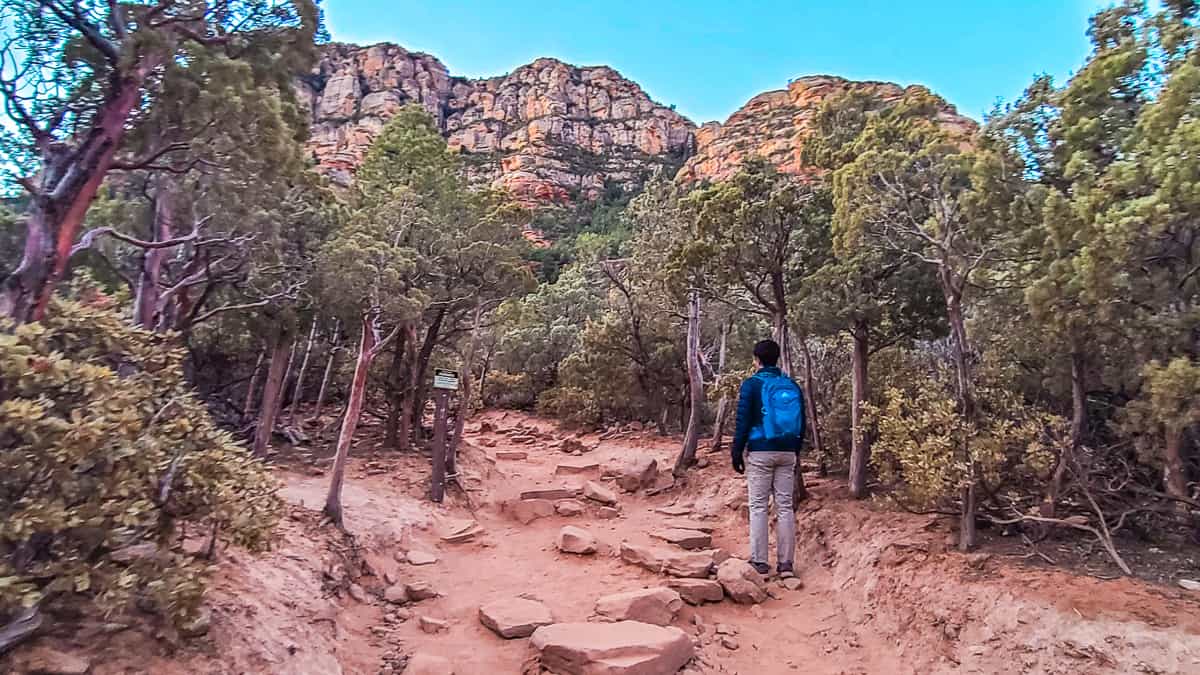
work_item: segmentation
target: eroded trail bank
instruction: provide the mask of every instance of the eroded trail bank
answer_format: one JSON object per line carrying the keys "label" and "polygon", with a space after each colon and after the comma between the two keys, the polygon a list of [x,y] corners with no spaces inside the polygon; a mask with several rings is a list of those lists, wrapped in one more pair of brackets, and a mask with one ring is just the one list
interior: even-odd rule
{"label": "eroded trail bank", "polygon": [[[1004,557],[947,551],[948,523],[938,519],[879,511],[845,499],[837,482],[815,480],[799,514],[798,582],[768,581],[759,604],[738,604],[704,573],[689,581],[676,575],[700,557],[716,561],[745,555],[745,498],[742,483],[726,466],[723,455],[707,455],[686,486],[667,488],[677,441],[632,431],[602,437],[571,435],[542,420],[490,412],[470,427],[460,466],[462,490],[454,489],[443,506],[424,501],[428,460],[379,450],[373,436],[359,444],[344,494],[350,538],[321,523],[318,513],[327,483],[323,458],[279,469],[291,508],[275,550],[261,557],[229,551],[218,565],[209,599],[212,620],[206,634],[171,646],[143,627],[97,623],[75,633],[51,633],[13,658],[18,670],[44,646],[85,658],[94,673],[278,673],[301,674],[437,672],[448,664],[457,674],[538,672],[541,664],[528,638],[503,639],[480,621],[480,607],[542,606],[556,623],[585,623],[617,618],[650,620],[683,630],[692,646],[685,673],[808,673],[1200,673],[1200,602],[1188,593],[1125,580],[1108,581],[1022,566]],[[641,673],[630,659],[589,666],[546,659],[559,672]],[[665,587],[697,605],[672,600],[600,598]],[[579,527],[566,544],[560,547],[563,526]],[[503,619],[519,634],[522,619]]]}

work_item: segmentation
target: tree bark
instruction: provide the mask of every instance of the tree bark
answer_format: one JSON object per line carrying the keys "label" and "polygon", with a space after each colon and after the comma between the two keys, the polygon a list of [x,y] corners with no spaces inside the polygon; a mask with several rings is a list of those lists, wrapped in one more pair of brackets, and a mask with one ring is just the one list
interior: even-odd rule
{"label": "tree bark", "polygon": [[[721,450],[723,443],[724,430],[728,413],[729,400],[727,395],[723,395],[719,398],[714,425],[711,449],[715,452]],[[730,322],[726,321],[722,324],[718,354],[716,374],[719,376],[724,374],[727,355],[727,340]]]}
{"label": "tree bark", "polygon": [[[280,394],[278,398],[276,415],[278,416],[282,412],[284,404],[287,399],[287,393],[298,347],[297,341],[293,339],[291,345],[281,385]],[[294,395],[294,387],[293,389],[293,397]]]}
{"label": "tree bark", "polygon": [[682,448],[673,470],[673,475],[678,478],[685,476],[688,468],[694,463],[700,432],[701,416],[704,405],[703,376],[700,363],[701,300],[698,291],[693,290],[689,295],[687,333],[687,347],[686,351],[690,410]]}
{"label": "tree bark", "polygon": [[853,346],[852,355],[852,395],[851,408],[852,442],[848,482],[851,495],[858,500],[866,496],[866,478],[870,457],[871,437],[863,422],[863,407],[868,401],[870,395],[868,373],[869,345],[869,334],[864,322],[858,321],[851,330]]}
{"label": "tree bark", "polygon": [[427,401],[428,387],[426,381],[426,373],[440,333],[440,329],[447,312],[446,308],[439,308],[428,328],[424,339],[417,355],[416,366],[413,373],[413,388],[414,392],[411,424],[414,438],[418,437],[421,432],[424,413]]}
{"label": "tree bark", "polygon": [[780,345],[781,355],[779,365],[783,373],[790,376],[794,372],[792,358],[790,340],[790,330],[788,324],[788,307],[783,272],[772,273],[772,290],[774,307],[772,309],[773,331],[773,339]]}
{"label": "tree bark", "polygon": [[455,421],[455,426],[451,443],[449,457],[452,461],[456,459],[457,450],[463,434],[466,419],[470,413],[472,406],[473,380],[472,375],[475,355],[478,348],[478,339],[483,310],[482,305],[477,304],[474,315],[471,339],[463,361],[460,379],[462,386],[458,411]]}
{"label": "tree bark", "polygon": [[413,420],[416,415],[415,406],[417,382],[414,374],[416,367],[416,352],[417,334],[415,322],[408,322],[404,328],[405,341],[406,345],[405,361],[408,365],[409,381],[402,391],[403,395],[402,410],[400,417],[399,440],[398,450],[403,451],[411,449],[413,440]]}
{"label": "tree bark", "polygon": [[58,143],[47,143],[43,151],[41,171],[35,181],[39,184],[31,196],[26,239],[22,260],[0,287],[0,311],[19,323],[41,320],[55,287],[64,275],[69,257],[87,211],[112,164],[115,153],[119,149],[131,111],[142,101],[141,92],[143,83],[162,62],[168,50],[153,50],[127,71],[111,78],[113,89],[101,104],[92,123],[77,149]]}
{"label": "tree bark", "polygon": [[256,399],[255,394],[257,393],[259,377],[261,376],[262,366],[265,359],[266,350],[260,351],[250,379],[248,385],[243,406],[242,417],[243,424],[249,421],[253,412],[253,406]]}
{"label": "tree bark", "polygon": [[408,337],[407,332],[402,331],[392,351],[392,360],[387,374],[386,383],[388,406],[388,414],[385,424],[385,446],[398,451],[399,443],[400,419],[404,413],[404,390],[407,385],[405,381],[404,372],[406,364],[405,356],[407,351]]}
{"label": "tree bark", "polygon": [[[1184,459],[1184,429],[1175,425],[1169,425],[1165,432],[1164,475],[1164,484],[1166,493],[1172,496],[1186,499],[1190,498],[1186,473],[1186,463]],[[1177,507],[1183,507],[1184,503],[1178,502]]]}
{"label": "tree bark", "polygon": [[325,402],[337,354],[340,349],[340,320],[335,320],[330,350],[313,413],[310,419],[315,420],[319,419],[321,413]]}
{"label": "tree bark", "polygon": [[1057,503],[1072,455],[1081,447],[1087,421],[1086,394],[1086,384],[1084,378],[1084,357],[1081,351],[1073,346],[1071,354],[1072,415],[1070,445],[1061,452],[1057,460],[1045,500],[1040,512],[1043,517],[1054,518],[1057,510]]}
{"label": "tree bark", "polygon": [[360,418],[370,366],[373,359],[376,340],[374,329],[374,316],[368,312],[362,316],[361,332],[355,369],[348,397],[347,406],[339,433],[330,487],[323,512],[340,528],[344,527],[343,509],[341,502],[341,496],[348,456],[355,432]]}
{"label": "tree bark", "polygon": [[280,328],[272,344],[269,366],[260,406],[260,414],[253,445],[253,455],[260,457],[264,456],[269,446],[279,408],[290,342],[292,342],[289,329]]}
{"label": "tree bark", "polygon": [[[954,272],[944,263],[938,270],[947,310],[947,317],[951,332],[952,356],[955,368],[957,395],[960,415],[967,421],[973,420],[975,412],[975,403],[971,382],[969,357],[970,348],[962,305],[962,287],[956,282]],[[961,490],[962,506],[959,549],[966,552],[976,546],[976,509],[977,505],[976,482],[976,467],[969,455],[969,448],[962,448],[967,467],[966,485]]]}
{"label": "tree bark", "polygon": [[803,362],[805,389],[805,398],[813,453],[823,461],[824,457],[824,452],[820,426],[820,421],[816,398],[816,390],[813,373],[811,353],[808,344],[808,336],[801,336],[800,343]]}
{"label": "tree bark", "polygon": [[289,424],[295,425],[296,414],[298,406],[302,398],[304,379],[309,364],[317,329],[317,319],[314,317],[312,324],[295,386],[293,392],[293,396],[289,413]]}
{"label": "tree bark", "polygon": [[[136,291],[134,306],[134,322],[145,330],[154,330],[159,326],[158,316],[160,309],[160,288],[162,267],[168,255],[168,249],[154,248],[143,252],[141,270]],[[156,241],[165,241],[172,238],[174,231],[172,219],[174,215],[174,183],[169,176],[162,175],[156,178],[156,187],[154,200],[153,229],[151,240]]]}

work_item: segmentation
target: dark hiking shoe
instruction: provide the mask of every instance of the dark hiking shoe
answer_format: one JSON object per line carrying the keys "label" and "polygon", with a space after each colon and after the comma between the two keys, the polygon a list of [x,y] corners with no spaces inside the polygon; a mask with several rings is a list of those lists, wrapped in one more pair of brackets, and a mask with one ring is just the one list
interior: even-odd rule
{"label": "dark hiking shoe", "polygon": [[786,579],[795,577],[793,565],[789,564],[780,564],[777,569],[778,575],[781,579]]}
{"label": "dark hiking shoe", "polygon": [[768,576],[770,572],[770,567],[767,563],[761,562],[749,561],[749,564],[760,574],[764,576]]}

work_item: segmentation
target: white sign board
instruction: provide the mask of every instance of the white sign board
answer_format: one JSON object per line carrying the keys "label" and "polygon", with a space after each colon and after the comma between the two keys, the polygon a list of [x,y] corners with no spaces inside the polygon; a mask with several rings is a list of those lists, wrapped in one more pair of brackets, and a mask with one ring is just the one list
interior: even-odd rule
{"label": "white sign board", "polygon": [[441,389],[455,391],[459,390],[459,374],[455,371],[444,369],[435,369],[434,375],[433,386],[436,389]]}

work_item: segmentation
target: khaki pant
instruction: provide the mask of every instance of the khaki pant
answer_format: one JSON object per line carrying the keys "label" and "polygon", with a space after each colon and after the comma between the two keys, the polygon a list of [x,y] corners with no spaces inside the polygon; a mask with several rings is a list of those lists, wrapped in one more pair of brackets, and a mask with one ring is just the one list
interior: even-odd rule
{"label": "khaki pant", "polygon": [[777,564],[790,565],[794,564],[795,538],[795,522],[793,502],[794,474],[797,457],[794,452],[746,452],[746,473],[749,495],[751,562],[768,563],[769,533],[769,503],[773,493],[775,501],[777,514]]}

